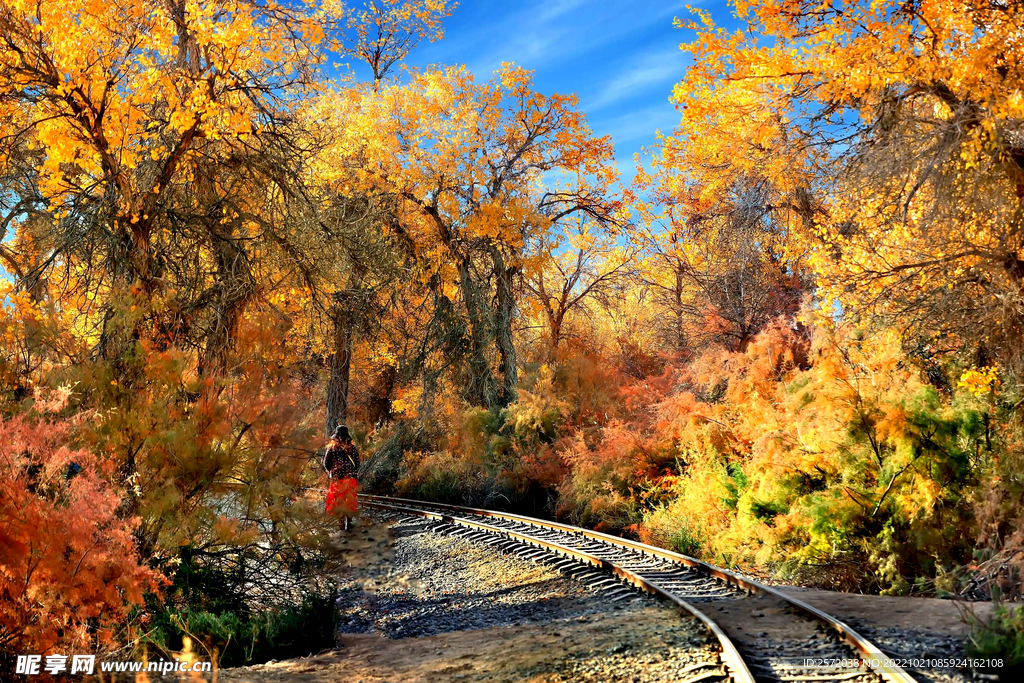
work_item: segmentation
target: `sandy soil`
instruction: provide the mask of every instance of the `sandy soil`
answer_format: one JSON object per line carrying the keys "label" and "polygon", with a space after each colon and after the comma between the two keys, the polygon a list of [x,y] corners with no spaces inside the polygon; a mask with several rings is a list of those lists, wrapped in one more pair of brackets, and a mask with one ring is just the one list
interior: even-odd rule
{"label": "sandy soil", "polygon": [[965,637],[969,630],[968,624],[962,617],[962,610],[970,610],[983,619],[991,615],[992,607],[990,603],[968,603],[934,598],[881,596],[846,593],[791,587],[780,587],[781,591],[848,622],[855,628],[857,622],[879,627],[893,627],[918,630]]}
{"label": "sandy soil", "polygon": [[362,683],[458,681],[508,683],[523,681],[542,683],[557,681],[617,681],[681,680],[686,668],[704,662],[714,662],[714,655],[689,629],[689,623],[666,608],[647,608],[639,612],[606,613],[558,622],[445,633],[427,637],[393,640],[370,634],[344,634],[340,650],[304,659],[221,671],[221,680],[258,683],[283,680],[293,683],[313,683],[336,681]]}

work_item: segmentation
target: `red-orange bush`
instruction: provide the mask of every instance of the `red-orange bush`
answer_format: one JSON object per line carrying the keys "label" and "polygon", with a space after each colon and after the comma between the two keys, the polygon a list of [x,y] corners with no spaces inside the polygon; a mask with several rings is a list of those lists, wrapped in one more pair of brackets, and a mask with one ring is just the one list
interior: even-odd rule
{"label": "red-orange bush", "polygon": [[114,629],[125,624],[134,605],[141,605],[144,591],[157,588],[159,576],[139,562],[132,539],[133,520],[120,519],[116,513],[120,497],[111,482],[110,464],[87,451],[71,449],[67,444],[72,425],[66,421],[47,421],[22,415],[0,422],[0,653],[91,652],[113,642]]}

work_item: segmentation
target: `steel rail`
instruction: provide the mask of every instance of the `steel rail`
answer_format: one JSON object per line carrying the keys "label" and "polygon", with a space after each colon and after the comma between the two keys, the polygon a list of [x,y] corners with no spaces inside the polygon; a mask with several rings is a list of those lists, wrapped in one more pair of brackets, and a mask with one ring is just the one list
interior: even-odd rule
{"label": "steel rail", "polygon": [[838,634],[840,638],[860,654],[869,668],[889,683],[918,683],[913,677],[884,654],[879,648],[844,622],[800,600],[764,584],[689,556],[628,539],[578,527],[516,514],[400,498],[364,494],[359,497],[371,503],[376,501],[392,504],[417,505],[517,522],[579,535],[640,552],[695,568],[751,593],[768,594],[781,599]]}
{"label": "steel rail", "polygon": [[736,683],[757,683],[736,647],[720,627],[700,610],[657,584],[630,570],[592,554],[551,541],[538,538],[512,530],[445,514],[385,501],[374,495],[367,503],[374,507],[432,519],[445,523],[472,528],[509,538],[553,552],[608,571],[639,588],[667,600],[700,620],[719,642],[722,649],[721,657],[723,665]]}

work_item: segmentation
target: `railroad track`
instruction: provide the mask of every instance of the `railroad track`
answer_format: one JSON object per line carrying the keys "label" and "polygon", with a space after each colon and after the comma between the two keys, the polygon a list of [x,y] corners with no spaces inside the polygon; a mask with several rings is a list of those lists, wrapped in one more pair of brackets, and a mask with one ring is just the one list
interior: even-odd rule
{"label": "railroad track", "polygon": [[628,599],[637,588],[658,596],[700,620],[721,645],[719,670],[691,671],[690,681],[731,678],[735,683],[795,683],[837,681],[848,683],[917,683],[908,673],[888,660],[881,650],[840,620],[766,585],[684,555],[588,529],[506,513],[366,494],[360,498],[369,506],[394,515],[411,515],[431,520],[435,531],[462,536],[548,564],[605,592],[611,600]]}

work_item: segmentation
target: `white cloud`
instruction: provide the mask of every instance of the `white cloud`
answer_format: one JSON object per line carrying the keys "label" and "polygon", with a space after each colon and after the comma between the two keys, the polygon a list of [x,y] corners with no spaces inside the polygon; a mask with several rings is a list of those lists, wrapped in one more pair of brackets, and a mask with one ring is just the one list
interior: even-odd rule
{"label": "white cloud", "polygon": [[617,150],[636,146],[624,144],[636,142],[644,146],[654,144],[656,132],[670,133],[679,122],[681,116],[665,98],[665,102],[634,110],[609,118],[588,116],[589,123],[597,135],[611,135]]}
{"label": "white cloud", "polygon": [[575,58],[655,24],[668,22],[682,5],[658,6],[656,11],[644,11],[636,7],[633,0],[620,0],[599,5],[585,0],[539,0],[490,17],[475,26],[473,31],[448,42],[442,41],[437,52],[457,61],[465,61],[473,72],[481,75],[493,72],[502,62],[511,61],[530,69],[540,69]]}
{"label": "white cloud", "polygon": [[638,56],[628,62],[607,82],[593,99],[584,104],[587,111],[596,111],[656,87],[664,90],[667,98],[673,84],[682,78],[686,63],[685,55],[675,46],[671,48]]}

